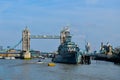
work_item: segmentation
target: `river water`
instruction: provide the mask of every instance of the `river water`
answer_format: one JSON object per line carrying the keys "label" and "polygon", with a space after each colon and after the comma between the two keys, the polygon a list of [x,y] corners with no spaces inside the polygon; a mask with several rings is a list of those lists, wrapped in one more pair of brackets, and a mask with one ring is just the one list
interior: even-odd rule
{"label": "river water", "polygon": [[93,60],[90,65],[85,65],[77,64],[79,65],[64,64],[56,63],[56,66],[52,67],[48,66],[48,63],[52,60],[48,59],[44,60],[45,64],[44,62],[43,64],[37,63],[38,59],[26,60],[21,60],[17,59],[13,60],[8,60],[0,59],[0,80],[120,80],[120,65],[116,65],[110,62],[100,61],[95,61]]}

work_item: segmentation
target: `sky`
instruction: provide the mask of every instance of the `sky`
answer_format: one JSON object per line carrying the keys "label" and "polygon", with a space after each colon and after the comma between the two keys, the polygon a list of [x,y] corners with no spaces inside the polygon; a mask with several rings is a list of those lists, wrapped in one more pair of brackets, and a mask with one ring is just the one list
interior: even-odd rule
{"label": "sky", "polygon": [[[60,35],[60,31],[66,26],[69,26],[71,34],[72,34],[72,41],[76,43],[80,48],[80,49],[84,49],[84,47],[86,43],[86,41],[90,43],[91,45],[91,49],[94,50],[99,50],[101,41],[105,44],[108,42],[114,47],[120,46],[120,18],[120,0],[0,0],[0,46],[3,46],[3,48],[7,48],[7,45],[11,47],[18,43],[21,40],[22,36],[22,31],[25,29],[26,25],[29,29],[31,33],[31,35]],[[43,51],[56,51],[58,47],[60,44],[60,40],[54,40],[32,39],[31,42],[31,49]],[[22,49],[21,43],[17,48]]]}

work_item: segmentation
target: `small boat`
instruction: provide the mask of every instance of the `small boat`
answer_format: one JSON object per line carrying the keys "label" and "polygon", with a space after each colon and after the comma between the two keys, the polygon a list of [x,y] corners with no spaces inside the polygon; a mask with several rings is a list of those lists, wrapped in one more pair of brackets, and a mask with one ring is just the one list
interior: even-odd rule
{"label": "small boat", "polygon": [[43,63],[45,63],[41,61],[43,60],[39,59],[37,63]]}
{"label": "small boat", "polygon": [[9,57],[4,57],[4,59],[12,59]]}
{"label": "small boat", "polygon": [[52,63],[48,63],[48,67],[49,66],[53,67],[56,66],[56,64],[51,62]]}
{"label": "small boat", "polygon": [[4,59],[15,59],[15,57],[4,57]]}
{"label": "small boat", "polygon": [[0,59],[3,59],[3,56],[0,56]]}
{"label": "small boat", "polygon": [[36,62],[40,64],[45,63],[43,62]]}
{"label": "small boat", "polygon": [[10,57],[10,59],[15,59],[15,57]]}

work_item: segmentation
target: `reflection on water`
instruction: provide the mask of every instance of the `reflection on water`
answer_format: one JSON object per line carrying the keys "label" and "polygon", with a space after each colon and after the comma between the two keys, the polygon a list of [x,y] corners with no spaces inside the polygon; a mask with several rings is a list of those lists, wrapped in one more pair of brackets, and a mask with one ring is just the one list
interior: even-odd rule
{"label": "reflection on water", "polygon": [[116,65],[110,62],[100,61],[92,61],[92,64],[90,65],[83,65],[79,64],[79,65],[62,64],[57,63],[55,67],[51,67],[47,66],[48,62],[50,62],[50,60],[48,59],[42,64],[36,63],[37,61],[37,59],[31,60],[4,60],[0,59],[0,80],[119,80],[120,78],[120,66],[118,65]]}

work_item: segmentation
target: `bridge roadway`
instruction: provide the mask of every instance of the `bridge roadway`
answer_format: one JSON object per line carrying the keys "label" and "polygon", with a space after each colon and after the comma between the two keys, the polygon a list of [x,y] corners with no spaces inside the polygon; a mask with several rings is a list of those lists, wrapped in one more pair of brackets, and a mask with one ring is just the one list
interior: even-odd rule
{"label": "bridge roadway", "polygon": [[60,36],[54,35],[56,36],[50,35],[30,35],[30,39],[60,39]]}

